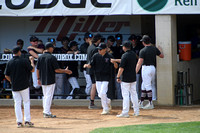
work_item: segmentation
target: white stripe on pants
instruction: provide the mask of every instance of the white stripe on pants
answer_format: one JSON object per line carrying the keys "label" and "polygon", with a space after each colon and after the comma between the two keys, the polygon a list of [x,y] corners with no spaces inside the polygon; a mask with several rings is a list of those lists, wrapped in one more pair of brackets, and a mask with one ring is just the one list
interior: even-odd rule
{"label": "white stripe on pants", "polygon": [[121,86],[123,101],[123,107],[122,114],[128,114],[130,106],[130,102],[129,98],[130,100],[129,94],[130,92],[131,99],[132,105],[133,103],[133,108],[135,113],[139,113],[138,97],[137,95],[136,88],[136,82],[128,83],[125,82],[121,82]]}
{"label": "white stripe on pants", "polygon": [[85,93],[88,95],[90,95],[90,92],[92,87],[92,83],[91,78],[89,74],[88,73],[87,75],[85,70],[84,71],[83,70],[84,76],[86,80],[86,84]]}
{"label": "white stripe on pants", "polygon": [[52,100],[54,92],[55,86],[55,82],[54,84],[48,85],[42,85],[43,95],[44,95],[43,98],[43,113],[47,114],[51,114],[50,110],[52,102]]}
{"label": "white stripe on pants", "polygon": [[15,121],[20,122],[22,123],[23,121],[23,116],[21,107],[22,101],[23,99],[24,113],[24,121],[26,121],[30,122],[31,118],[30,113],[30,99],[29,92],[29,88],[25,89],[21,91],[12,91],[13,96],[15,104],[15,112],[16,118],[17,120]]}
{"label": "white stripe on pants", "polygon": [[108,84],[110,82],[106,81],[96,81],[96,87],[98,94],[98,95],[101,99],[101,103],[104,111],[108,111],[109,109],[108,104],[109,100],[108,102],[109,99],[107,98]]}

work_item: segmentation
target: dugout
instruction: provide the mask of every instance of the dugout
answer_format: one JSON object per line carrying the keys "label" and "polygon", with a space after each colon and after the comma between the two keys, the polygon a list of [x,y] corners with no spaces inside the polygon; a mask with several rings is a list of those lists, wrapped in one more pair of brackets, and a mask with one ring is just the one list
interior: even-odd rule
{"label": "dugout", "polygon": [[[0,2],[0,12],[1,16],[0,19],[0,48],[2,53],[4,48],[11,48],[13,44],[15,44],[17,39],[22,38],[25,42],[25,47],[29,46],[29,40],[30,35],[35,35],[45,41],[48,37],[57,38],[58,42],[57,44],[59,47],[59,36],[64,35],[70,36],[81,43],[82,35],[88,30],[92,32],[99,32],[105,36],[112,35],[119,33],[123,34],[125,41],[130,34],[148,34],[152,37],[155,44],[161,46],[165,55],[164,59],[157,59],[157,94],[158,98],[157,103],[161,105],[175,105],[174,92],[174,87],[177,81],[177,71],[186,71],[189,67],[191,71],[191,82],[194,86],[194,101],[198,101],[200,98],[199,91],[200,83],[198,82],[199,76],[198,74],[200,70],[198,69],[199,63],[199,57],[193,58],[189,61],[181,61],[177,60],[178,48],[178,41],[191,41],[193,32],[199,27],[200,23],[199,18],[200,4],[197,0],[185,1],[180,1],[166,0],[154,3],[151,0],[145,3],[140,0],[135,1],[127,0],[126,3],[120,0],[112,1],[101,1],[96,3],[96,4],[88,0],[83,7],[77,7],[74,11],[73,7],[68,7],[60,1],[56,3],[46,3],[46,8],[44,3],[39,4],[41,7],[36,10],[34,5],[36,0],[31,0],[28,4],[22,2],[24,1],[13,3],[12,6],[19,5],[16,11],[3,1]],[[22,8],[19,7],[24,4],[27,4],[27,5]]]}

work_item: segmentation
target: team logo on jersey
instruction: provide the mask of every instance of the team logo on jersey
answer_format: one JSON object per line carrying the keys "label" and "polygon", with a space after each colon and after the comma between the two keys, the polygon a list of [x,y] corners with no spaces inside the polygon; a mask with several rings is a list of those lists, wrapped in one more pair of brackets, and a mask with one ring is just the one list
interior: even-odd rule
{"label": "team logo on jersey", "polygon": [[145,10],[153,12],[158,11],[161,9],[167,4],[168,0],[137,0],[140,6]]}
{"label": "team logo on jersey", "polygon": [[106,64],[109,60],[109,58],[105,58],[105,59]]}

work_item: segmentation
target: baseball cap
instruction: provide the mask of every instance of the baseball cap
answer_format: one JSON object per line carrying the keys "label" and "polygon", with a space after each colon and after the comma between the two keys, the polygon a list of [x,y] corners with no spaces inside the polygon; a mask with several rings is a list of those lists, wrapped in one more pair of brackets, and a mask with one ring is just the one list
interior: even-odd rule
{"label": "baseball cap", "polygon": [[54,48],[54,46],[52,42],[47,42],[45,45],[45,49],[47,49],[51,47]]}
{"label": "baseball cap", "polygon": [[132,46],[131,42],[129,41],[124,41],[121,46],[123,46],[127,48],[131,48]]}
{"label": "baseball cap", "polygon": [[38,38],[34,36],[31,36],[30,38],[30,42],[38,41]]}
{"label": "baseball cap", "polygon": [[94,38],[92,39],[97,39],[98,40],[102,38],[102,35],[98,33],[96,34],[94,34]]}
{"label": "baseball cap", "polygon": [[19,46],[15,46],[12,51],[14,55],[15,54],[17,54],[20,50],[21,52],[21,48]]}
{"label": "baseball cap", "polygon": [[151,38],[147,35],[143,35],[142,39],[139,41],[145,42],[149,42],[150,44]]}
{"label": "baseball cap", "polygon": [[17,44],[24,44],[24,41],[22,39],[18,39],[17,42]]}
{"label": "baseball cap", "polygon": [[70,39],[66,36],[62,38],[61,42],[68,40],[66,41],[70,42]]}
{"label": "baseball cap", "polygon": [[137,38],[135,34],[134,34],[130,35],[131,36],[127,39],[130,40],[136,40]]}
{"label": "baseball cap", "polygon": [[108,36],[107,39],[108,40],[112,41],[110,42],[115,42],[115,40],[114,36]]}
{"label": "baseball cap", "polygon": [[73,41],[69,43],[69,46],[70,48],[74,46],[77,46],[79,44],[75,41]]}
{"label": "baseball cap", "polygon": [[100,43],[98,47],[96,47],[100,50],[107,48],[106,44],[104,43]]}
{"label": "baseball cap", "polygon": [[94,35],[89,32],[87,32],[84,34],[84,38],[92,38],[93,36]]}
{"label": "baseball cap", "polygon": [[115,35],[116,40],[122,40],[123,36],[122,38],[122,34],[119,34],[119,33]]}

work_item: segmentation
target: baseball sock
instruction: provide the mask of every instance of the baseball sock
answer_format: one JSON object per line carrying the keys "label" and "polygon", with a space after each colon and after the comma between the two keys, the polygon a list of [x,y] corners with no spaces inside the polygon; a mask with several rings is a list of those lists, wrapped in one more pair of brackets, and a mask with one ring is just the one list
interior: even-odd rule
{"label": "baseball sock", "polygon": [[143,102],[145,98],[147,93],[146,90],[142,90],[141,97],[141,102]]}
{"label": "baseball sock", "polygon": [[94,100],[91,100],[90,98],[90,105],[94,105]]}
{"label": "baseball sock", "polygon": [[147,95],[150,103],[152,103],[152,90],[148,90],[150,91],[147,91]]}

